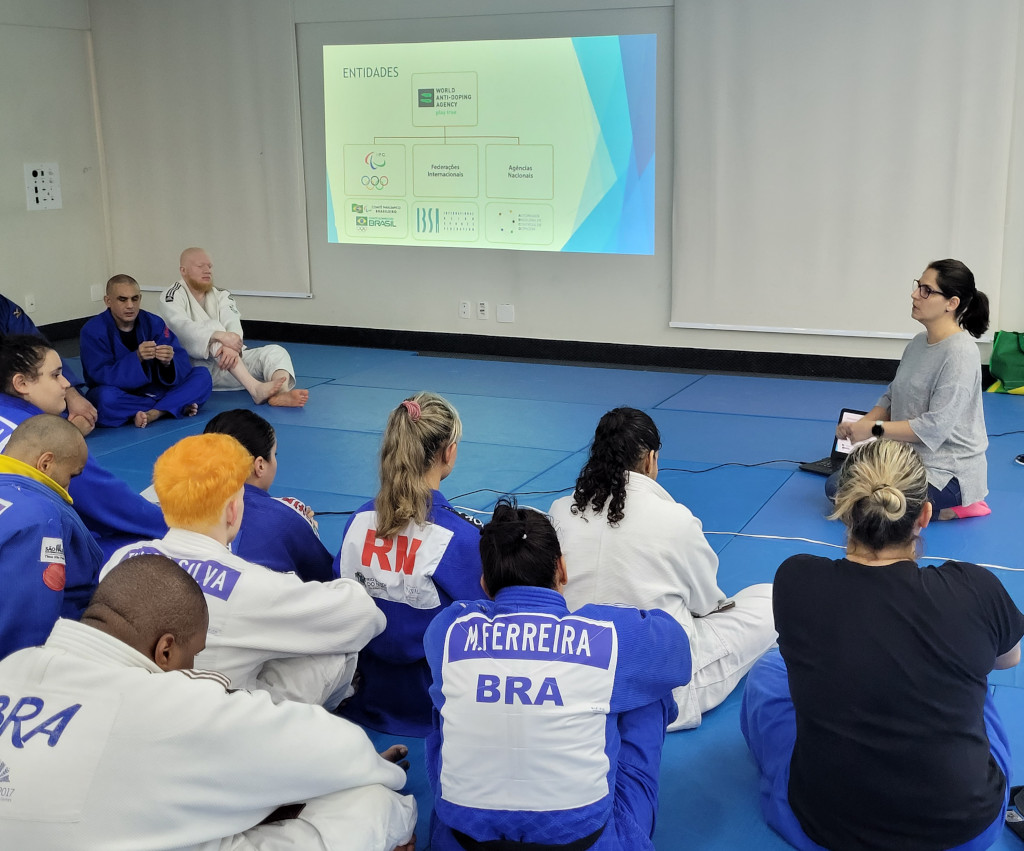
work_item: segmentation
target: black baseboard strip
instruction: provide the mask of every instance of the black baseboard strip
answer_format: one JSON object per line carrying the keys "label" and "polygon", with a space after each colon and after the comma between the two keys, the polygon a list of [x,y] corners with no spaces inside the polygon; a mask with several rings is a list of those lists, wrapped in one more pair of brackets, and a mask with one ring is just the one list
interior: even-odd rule
{"label": "black baseboard strip", "polygon": [[595,364],[603,364],[722,373],[742,373],[877,382],[889,382],[896,373],[897,360],[765,352],[748,352],[492,336],[346,327],[299,325],[286,322],[246,321],[246,336],[290,342],[300,342],[479,356]]}

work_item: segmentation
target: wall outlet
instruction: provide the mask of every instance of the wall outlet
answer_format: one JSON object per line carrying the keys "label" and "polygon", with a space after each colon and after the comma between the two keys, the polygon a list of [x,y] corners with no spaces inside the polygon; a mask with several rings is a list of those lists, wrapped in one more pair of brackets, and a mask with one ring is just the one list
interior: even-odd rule
{"label": "wall outlet", "polygon": [[510,303],[498,303],[496,309],[496,320],[500,323],[511,323],[515,321],[515,313],[514,304]]}
{"label": "wall outlet", "polygon": [[98,302],[102,300],[104,295],[104,288],[98,284],[93,284],[90,288],[90,297],[92,302]]}
{"label": "wall outlet", "polygon": [[485,301],[479,301],[477,304],[477,318],[481,320],[485,320],[489,319],[489,302]]}
{"label": "wall outlet", "polygon": [[470,319],[472,316],[472,311],[471,302],[468,300],[460,300],[458,314],[460,319]]}
{"label": "wall outlet", "polygon": [[34,312],[36,308],[36,301],[33,293],[26,293],[23,301],[24,309],[28,312]]}
{"label": "wall outlet", "polygon": [[27,210],[62,209],[59,167],[58,163],[24,163]]}

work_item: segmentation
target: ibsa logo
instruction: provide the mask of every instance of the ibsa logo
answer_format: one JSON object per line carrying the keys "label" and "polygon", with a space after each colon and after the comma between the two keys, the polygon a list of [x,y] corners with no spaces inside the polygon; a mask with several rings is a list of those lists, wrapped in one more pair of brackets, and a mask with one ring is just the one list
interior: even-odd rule
{"label": "ibsa logo", "polygon": [[367,166],[372,170],[383,168],[386,164],[385,154],[382,152],[370,152],[365,156],[364,161]]}
{"label": "ibsa logo", "polygon": [[416,207],[416,233],[436,233],[440,231],[439,216],[439,208],[428,208]]}

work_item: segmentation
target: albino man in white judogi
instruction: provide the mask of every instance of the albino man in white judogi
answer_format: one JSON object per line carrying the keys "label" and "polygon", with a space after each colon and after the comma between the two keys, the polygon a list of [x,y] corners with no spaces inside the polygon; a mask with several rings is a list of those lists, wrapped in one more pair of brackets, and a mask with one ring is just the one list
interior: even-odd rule
{"label": "albino man in white judogi", "polygon": [[295,388],[295,371],[286,349],[275,344],[250,349],[244,345],[240,314],[230,293],[213,287],[212,262],[208,254],[201,248],[189,247],[180,256],[181,278],[161,294],[162,315],[196,366],[203,366],[211,372],[214,390],[246,389],[256,404],[267,402],[273,406],[302,407],[308,399],[308,390]]}
{"label": "albino man in white judogi", "polygon": [[276,703],[266,694],[227,690],[222,675],[190,669],[207,636],[208,614],[202,591],[188,575],[167,558],[147,554],[122,563],[101,582],[81,621],[58,620],[44,646],[25,648],[0,661],[0,785],[0,831],[4,848],[157,851],[348,851],[413,851],[416,806],[414,798],[396,793],[406,784],[400,761],[408,750],[398,745],[379,755],[362,729],[315,706],[287,701]]}
{"label": "albino man in white judogi", "polygon": [[229,546],[240,528],[244,505],[244,483],[253,459],[232,436],[212,433],[186,437],[162,454],[154,466],[154,486],[170,530],[164,538],[125,546],[115,552],[101,572],[101,579],[126,557],[157,552],[174,560],[200,583],[210,610],[210,628],[206,648],[197,658],[201,667],[223,673],[235,688],[267,690],[275,697],[322,705],[331,710],[353,693],[351,685],[358,651],[385,628],[387,620],[361,585],[350,579],[305,583],[294,574],[279,573],[231,554]]}

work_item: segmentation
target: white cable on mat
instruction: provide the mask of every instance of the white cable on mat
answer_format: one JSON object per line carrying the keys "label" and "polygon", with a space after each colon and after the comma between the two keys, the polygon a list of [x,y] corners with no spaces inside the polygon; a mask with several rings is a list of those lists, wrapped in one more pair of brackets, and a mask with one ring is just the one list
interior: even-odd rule
{"label": "white cable on mat", "polygon": [[[743,537],[759,539],[799,541],[837,549],[845,549],[845,544],[840,545],[797,536],[763,535],[735,532],[725,532],[705,530],[704,535],[726,535],[736,537]],[[1016,568],[1000,565],[985,563],[974,563],[979,566],[995,570],[1000,570],[1010,572],[1024,572],[1024,568]],[[939,562],[952,561],[962,561],[962,559],[955,559],[943,556],[920,556],[919,559]]]}
{"label": "white cable on mat", "polygon": [[[846,544],[835,544],[799,536],[793,536],[758,534],[724,531],[703,530],[705,535],[718,535],[768,540],[795,541],[837,549],[846,550]],[[1024,568],[1016,568],[1000,565],[984,563],[975,563],[979,566],[991,569],[1012,572],[1024,572]],[[490,515],[494,512],[484,510],[480,510],[454,504],[455,509],[473,514]],[[941,556],[919,556],[920,560],[941,562],[962,560]]]}

